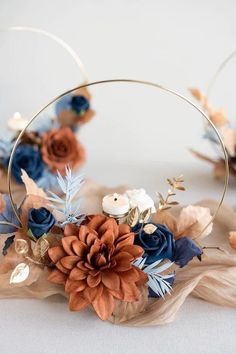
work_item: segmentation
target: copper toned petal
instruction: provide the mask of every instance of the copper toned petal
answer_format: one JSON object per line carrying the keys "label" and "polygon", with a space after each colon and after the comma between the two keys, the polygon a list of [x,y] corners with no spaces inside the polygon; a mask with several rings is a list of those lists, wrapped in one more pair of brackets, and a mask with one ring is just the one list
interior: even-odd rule
{"label": "copper toned petal", "polygon": [[142,256],[144,252],[143,248],[137,245],[125,245],[127,246],[123,246],[120,251],[122,252],[126,252],[133,256],[133,260],[138,258]]}
{"label": "copper toned petal", "polygon": [[96,298],[100,297],[103,291],[103,287],[102,283],[97,286],[98,287],[93,288],[87,287],[84,291],[84,296],[91,304]]}
{"label": "copper toned petal", "polygon": [[73,269],[72,269],[71,273],[70,271],[69,279],[74,280],[81,280],[86,278],[87,277],[87,273],[76,267]]}
{"label": "copper toned petal", "polygon": [[87,236],[86,243],[90,248],[91,246],[97,238],[97,234],[93,232],[90,232]]}
{"label": "copper toned petal", "polygon": [[98,316],[103,320],[107,320],[111,315],[114,309],[114,299],[110,292],[104,288],[102,293],[101,296],[97,297],[96,298],[92,303],[93,306]]}
{"label": "copper toned petal", "polygon": [[141,269],[134,267],[137,273],[139,273],[139,279],[140,280],[136,281],[136,285],[139,287],[145,284],[146,282],[147,284],[148,278],[147,274],[142,271]]}
{"label": "copper toned petal", "polygon": [[77,267],[81,270],[87,272],[88,270],[88,268],[86,266],[84,261],[80,261],[77,263]]}
{"label": "copper toned petal", "polygon": [[62,240],[62,244],[65,251],[68,255],[73,255],[71,256],[75,255],[75,254],[72,248],[72,243],[73,241],[77,241],[78,240],[76,236],[66,236],[68,237],[63,237]]}
{"label": "copper toned petal", "polygon": [[98,273],[98,274],[94,276],[90,275],[88,275],[87,279],[87,283],[90,288],[93,288],[98,286],[101,281],[101,273]]}
{"label": "copper toned petal", "polygon": [[114,268],[115,271],[118,272],[129,270],[131,267],[132,266],[131,263],[133,260],[134,259],[133,256],[126,252],[121,252],[119,253],[113,257],[113,259],[116,263],[116,265]]}
{"label": "copper toned petal", "polygon": [[75,254],[80,257],[80,259],[83,257],[86,252],[87,248],[86,244],[81,241],[77,240],[72,242],[72,248],[74,252],[74,254]]}
{"label": "copper toned petal", "polygon": [[131,229],[129,225],[127,224],[120,224],[119,227],[119,236],[122,236],[130,233],[131,231]]}
{"label": "copper toned petal", "polygon": [[56,262],[62,258],[62,257],[66,256],[66,255],[65,251],[64,251],[62,246],[55,246],[57,247],[53,247],[48,250],[48,254],[53,263],[58,263]]}
{"label": "copper toned petal", "polygon": [[117,238],[119,234],[119,230],[117,222],[113,218],[109,218],[100,226],[98,232],[101,236],[103,234],[108,230],[112,230],[114,235],[115,240]]}
{"label": "copper toned petal", "polygon": [[75,292],[79,292],[85,289],[86,285],[86,281],[82,280],[72,280],[68,279],[66,282],[65,287],[65,292],[68,293]]}
{"label": "copper toned petal", "polygon": [[85,225],[81,225],[79,229],[79,240],[85,243],[86,243],[86,239],[89,232],[89,228]]}
{"label": "copper toned petal", "polygon": [[101,242],[98,238],[91,247],[90,250],[90,251],[87,256],[87,259],[90,264],[92,258],[95,254],[99,252],[101,244]]}
{"label": "copper toned petal", "polygon": [[66,256],[61,259],[61,263],[65,268],[70,270],[74,268],[76,264],[79,260],[79,257],[77,256]]}
{"label": "copper toned petal", "polygon": [[65,237],[70,236],[77,236],[78,234],[78,226],[74,225],[76,224],[69,223],[71,224],[66,224],[64,230],[64,235]]}
{"label": "copper toned petal", "polygon": [[106,271],[102,272],[102,281],[104,285],[108,288],[112,290],[119,290],[120,288],[120,278],[118,274],[114,272],[107,270],[109,271]]}
{"label": "copper toned petal", "polygon": [[77,292],[75,292],[70,294],[69,303],[69,307],[71,311],[79,311],[84,308],[89,304],[87,300],[83,297],[83,295]]}
{"label": "copper toned petal", "polygon": [[101,242],[106,244],[107,245],[112,245],[114,242],[114,234],[112,230],[110,229],[106,230],[106,231],[101,238]]}
{"label": "copper toned petal", "polygon": [[107,217],[103,215],[96,215],[94,216],[90,219],[90,220],[87,225],[90,229],[97,230],[99,229],[102,224],[104,224],[104,223],[107,219]]}
{"label": "copper toned petal", "polygon": [[135,282],[139,281],[140,277],[139,273],[134,266],[129,270],[124,272],[120,272],[119,275],[121,279],[125,282],[131,282],[135,283]]}
{"label": "copper toned petal", "polygon": [[71,273],[70,272],[69,270],[62,265],[61,260],[59,260],[56,264],[57,269],[59,269],[62,273],[67,274]]}
{"label": "copper toned petal", "polygon": [[118,238],[116,242],[117,242],[116,245],[116,251],[118,251],[122,249],[122,247],[129,245],[133,246],[134,240],[134,233],[129,233],[131,234],[128,234],[126,238],[121,240]]}
{"label": "copper toned petal", "polygon": [[140,292],[135,283],[128,283],[121,280],[121,286],[124,296],[123,300],[129,302],[138,301],[140,294]]}
{"label": "copper toned petal", "polygon": [[118,291],[116,290],[109,290],[113,297],[115,298],[123,301],[124,299],[123,289],[122,291],[121,287]]}
{"label": "copper toned petal", "polygon": [[61,272],[57,269],[54,269],[50,271],[48,278],[49,281],[53,283],[60,284],[65,284],[67,277],[66,275]]}
{"label": "copper toned petal", "polygon": [[99,254],[96,260],[97,265],[99,268],[105,266],[107,263],[107,261],[104,255],[100,254],[100,256]]}

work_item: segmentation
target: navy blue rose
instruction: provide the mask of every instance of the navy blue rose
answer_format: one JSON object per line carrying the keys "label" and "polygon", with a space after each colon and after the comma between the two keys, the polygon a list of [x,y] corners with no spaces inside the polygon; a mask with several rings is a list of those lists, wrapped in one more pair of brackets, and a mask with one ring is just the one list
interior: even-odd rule
{"label": "navy blue rose", "polygon": [[75,112],[76,114],[81,115],[87,111],[90,107],[90,103],[89,102],[84,96],[80,95],[67,95],[63,97],[56,103],[56,114],[57,116],[62,112],[66,110],[71,110]]}
{"label": "navy blue rose", "polygon": [[71,100],[71,109],[77,113],[78,115],[82,114],[87,111],[90,107],[90,105],[87,99],[83,96],[73,96]]}
{"label": "navy blue rose", "polygon": [[181,238],[175,241],[175,248],[173,257],[173,261],[181,268],[188,264],[188,262],[192,260],[194,257],[198,257],[200,261],[201,260],[201,256],[203,252],[201,248],[197,246],[191,238],[187,237],[181,237]]}
{"label": "navy blue rose", "polygon": [[175,248],[175,244],[172,232],[163,225],[161,224],[150,224],[156,227],[155,231],[151,234],[145,232],[144,229],[141,229],[141,224],[139,224],[131,230],[136,233],[135,244],[139,245],[144,249],[144,253],[143,258],[146,258],[146,264],[151,264],[158,260],[165,259],[172,260]]}
{"label": "navy blue rose", "polygon": [[55,219],[51,212],[47,209],[43,207],[42,207],[38,209],[31,208],[28,213],[28,228],[36,239],[38,239],[44,234],[48,233],[54,225],[55,223]]}
{"label": "navy blue rose", "polygon": [[[41,156],[38,150],[32,146],[27,144],[22,144],[17,147],[13,160],[12,165],[12,173],[18,184],[23,183],[21,177],[21,169],[25,170],[29,176],[32,179],[37,181],[42,175],[44,167],[43,160],[42,162]],[[4,163],[6,167],[8,167],[9,161],[9,157],[5,159]]]}

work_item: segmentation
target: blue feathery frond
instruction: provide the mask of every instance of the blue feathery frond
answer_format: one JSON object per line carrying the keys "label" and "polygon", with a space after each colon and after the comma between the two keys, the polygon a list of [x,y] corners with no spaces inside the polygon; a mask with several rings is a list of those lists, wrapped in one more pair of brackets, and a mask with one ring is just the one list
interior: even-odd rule
{"label": "blue feathery frond", "polygon": [[140,269],[145,273],[146,273],[148,277],[148,281],[147,284],[156,295],[164,298],[164,297],[166,293],[170,294],[172,287],[168,280],[174,277],[174,273],[165,275],[161,274],[163,272],[172,266],[173,264],[172,262],[168,262],[158,266],[164,260],[159,260],[147,266],[145,265],[146,259],[141,257],[139,258],[133,262],[133,265]]}
{"label": "blue feathery frond", "polygon": [[72,175],[72,170],[68,166],[65,168],[66,174],[64,178],[58,171],[57,174],[57,181],[61,190],[64,195],[63,197],[58,196],[57,194],[51,191],[48,191],[49,195],[48,200],[52,203],[51,205],[56,211],[62,215],[62,219],[61,226],[63,226],[69,223],[74,223],[79,224],[85,219],[85,215],[79,213],[80,207],[80,202],[79,200],[75,202],[73,201],[75,197],[78,193],[83,183],[83,176]]}

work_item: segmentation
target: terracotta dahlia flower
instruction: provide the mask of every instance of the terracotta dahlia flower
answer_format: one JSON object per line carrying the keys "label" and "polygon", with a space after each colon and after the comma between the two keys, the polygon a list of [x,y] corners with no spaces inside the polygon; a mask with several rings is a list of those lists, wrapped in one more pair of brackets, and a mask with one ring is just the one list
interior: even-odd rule
{"label": "terracotta dahlia flower", "polygon": [[130,227],[125,224],[118,225],[114,219],[99,215],[88,217],[87,223],[79,227],[69,223],[65,228],[61,246],[51,248],[48,252],[51,259],[55,264],[56,268],[52,270],[49,276],[49,281],[59,284],[65,284],[65,290],[69,295],[69,306],[72,311],[78,311],[90,304],[91,304],[101,319],[105,320],[109,318],[113,311],[115,302],[115,298],[121,300],[129,302],[138,301],[140,294],[138,286],[144,284],[147,280],[146,275],[139,269],[133,266],[132,262],[143,254],[143,249],[134,244],[134,234],[130,231]]}

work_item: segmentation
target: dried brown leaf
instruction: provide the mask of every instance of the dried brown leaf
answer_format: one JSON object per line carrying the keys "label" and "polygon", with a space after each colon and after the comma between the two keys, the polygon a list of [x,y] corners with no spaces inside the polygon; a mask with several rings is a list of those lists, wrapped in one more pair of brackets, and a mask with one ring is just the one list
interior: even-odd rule
{"label": "dried brown leaf", "polygon": [[175,217],[169,212],[165,210],[161,210],[163,211],[158,211],[153,218],[153,221],[156,223],[162,224],[166,226],[169,230],[175,234],[177,231],[177,222]]}
{"label": "dried brown leaf", "polygon": [[199,89],[195,88],[190,88],[189,90],[194,98],[201,102],[205,99],[205,97],[201,92]]}
{"label": "dried brown leaf", "polygon": [[213,224],[211,223],[204,232],[202,232],[209,222],[211,221],[212,217],[210,213],[210,209],[198,206],[193,206],[191,205],[187,207],[182,209],[179,216],[178,221],[177,219],[178,232],[176,236],[178,238],[183,236],[187,236],[193,239],[201,239],[207,236],[211,233]]}
{"label": "dried brown leaf", "polygon": [[119,323],[130,319],[134,317],[140,313],[144,311],[148,303],[148,291],[147,287],[142,287],[140,290],[140,296],[138,301],[132,302],[127,302],[116,300],[115,302],[115,306],[111,320],[111,321],[115,323]]}
{"label": "dried brown leaf", "polygon": [[231,231],[229,234],[229,243],[232,248],[236,250],[236,231]]}
{"label": "dried brown leaf", "polygon": [[39,188],[35,182],[30,178],[26,172],[27,171],[21,170],[22,172],[22,177],[21,177],[26,189],[26,194],[28,195],[32,195],[39,196],[45,198],[46,198],[46,193],[42,190],[44,189]]}
{"label": "dried brown leaf", "polygon": [[177,205],[180,203],[176,201],[171,201],[173,202],[168,202],[168,205],[173,205],[171,206]]}
{"label": "dried brown leaf", "polygon": [[225,145],[228,152],[232,157],[236,155],[236,131],[229,128],[227,127],[225,127],[221,129],[221,134],[222,134]]}
{"label": "dried brown leaf", "polygon": [[227,124],[228,122],[228,120],[226,116],[225,111],[224,109],[219,110],[221,111],[216,111],[211,114],[210,117],[211,120],[216,126],[221,127]]}

